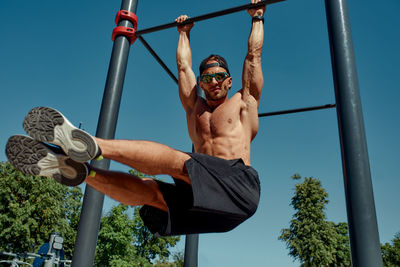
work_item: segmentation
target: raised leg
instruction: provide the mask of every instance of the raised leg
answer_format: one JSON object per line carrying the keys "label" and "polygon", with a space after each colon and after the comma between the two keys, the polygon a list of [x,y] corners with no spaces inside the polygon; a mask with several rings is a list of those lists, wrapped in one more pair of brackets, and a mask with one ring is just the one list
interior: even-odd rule
{"label": "raised leg", "polygon": [[183,152],[171,148],[162,144],[149,141],[129,140],[110,140],[95,138],[97,143],[101,149],[103,157],[114,160],[127,165],[143,173],[153,175],[162,174],[166,174],[178,179],[180,179],[190,184],[190,181],[184,164],[186,160],[190,159],[189,155]]}
{"label": "raised leg", "polygon": [[96,138],[85,132],[75,127],[63,114],[56,110],[48,107],[38,107],[31,110],[24,119],[24,128],[30,136],[39,141],[53,144],[60,147],[72,160],[83,163],[89,161],[98,156],[100,146],[103,157],[118,161],[132,167],[141,172],[154,175],[159,174],[166,174],[190,183],[190,180],[185,170],[184,163],[190,156],[180,151],[175,150],[167,146],[158,143],[147,141],[121,140],[108,140]]}
{"label": "raised leg", "polygon": [[148,205],[158,208],[167,212],[168,210],[166,203],[159,189],[157,182],[150,178],[140,178],[130,174],[93,168],[96,173],[95,177],[88,176],[85,182],[97,190],[124,204],[133,206]]}

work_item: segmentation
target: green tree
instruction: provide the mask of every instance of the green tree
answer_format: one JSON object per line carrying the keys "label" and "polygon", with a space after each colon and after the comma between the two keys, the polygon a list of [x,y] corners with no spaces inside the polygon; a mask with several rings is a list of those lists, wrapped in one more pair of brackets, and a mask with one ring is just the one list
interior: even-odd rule
{"label": "green tree", "polygon": [[133,234],[134,230],[134,226],[133,222],[129,217],[126,211],[130,208],[126,205],[119,204],[119,205],[113,207],[109,213],[101,219],[101,225],[98,237],[98,239],[95,260],[95,266],[121,266],[119,267],[128,266],[146,266],[147,261],[137,257],[137,253],[133,243],[134,238]]}
{"label": "green tree", "polygon": [[341,223],[336,224],[332,222],[328,222],[335,228],[337,234],[336,237],[336,243],[335,247],[336,253],[336,263],[341,264],[338,266],[351,266],[350,244],[348,230],[348,224],[344,222],[339,222]]}
{"label": "green tree", "polygon": [[82,194],[79,187],[69,188],[62,185],[49,178],[26,175],[17,170],[8,162],[0,162],[0,251],[8,250],[8,243],[14,252],[32,251],[32,245],[35,251],[44,243],[49,241],[50,232],[59,232],[64,238],[64,248],[67,258],[71,258],[75,241],[78,219],[79,221]]}
{"label": "green tree", "polygon": [[[291,205],[296,211],[290,223],[290,228],[282,229],[279,239],[285,242],[289,251],[289,255],[295,259],[300,261],[302,265],[307,267],[316,266],[350,266],[350,255],[349,250],[346,224],[341,224],[335,225],[334,223],[326,221],[326,217],[324,212],[325,206],[328,202],[328,195],[322,186],[320,181],[309,176],[301,183],[295,185],[295,194],[292,199]],[[296,174],[292,178],[296,180],[301,179],[300,175]]]}
{"label": "green tree", "polygon": [[[49,178],[26,175],[17,170],[9,162],[0,162],[0,251],[7,251],[10,243],[12,251],[17,252],[32,251],[32,244],[36,252],[40,245],[48,241],[51,232],[59,232],[64,238],[64,248],[67,258],[72,258],[77,228],[80,216],[82,193],[79,187],[66,187]],[[102,218],[98,241],[97,252],[95,262],[96,266],[114,266],[118,267],[133,266],[153,266],[152,261],[156,261],[160,264],[175,264],[165,266],[178,267],[180,260],[179,256],[174,255],[175,262],[167,262],[171,254],[169,248],[175,246],[180,237],[157,238],[148,231],[144,226],[136,208],[131,219],[128,214],[128,206],[120,204],[113,208],[107,215]],[[142,177],[145,175],[134,171],[130,172]]]}
{"label": "green tree", "polygon": [[173,261],[174,262],[168,262],[164,260],[164,261],[157,260],[153,266],[156,267],[183,267],[184,265],[184,257],[183,252],[176,252],[178,253],[174,253],[173,257],[172,255]]}
{"label": "green tree", "polygon": [[386,243],[383,245],[381,245],[382,252],[383,264],[386,267],[396,267],[400,266],[400,232],[398,232],[392,241],[392,244],[388,243]]}

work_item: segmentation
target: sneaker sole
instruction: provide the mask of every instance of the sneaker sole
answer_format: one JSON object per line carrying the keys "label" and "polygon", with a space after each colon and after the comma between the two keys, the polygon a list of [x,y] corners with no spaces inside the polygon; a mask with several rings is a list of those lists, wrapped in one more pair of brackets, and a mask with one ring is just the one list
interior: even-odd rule
{"label": "sneaker sole", "polygon": [[58,111],[54,109],[46,107],[37,107],[29,111],[23,122],[23,127],[28,134],[28,135],[41,142],[47,142],[61,147],[66,154],[69,155],[72,160],[79,162],[86,162],[94,158],[98,151],[98,147],[93,137],[84,131],[77,128],[62,114]]}
{"label": "sneaker sole", "polygon": [[63,185],[74,186],[81,184],[85,180],[88,175],[88,169],[84,164],[76,162],[63,155],[56,154],[49,149],[42,143],[27,136],[19,135],[15,135],[10,137],[6,145],[6,154],[11,164],[17,169],[25,174],[39,176],[44,176],[52,178]]}

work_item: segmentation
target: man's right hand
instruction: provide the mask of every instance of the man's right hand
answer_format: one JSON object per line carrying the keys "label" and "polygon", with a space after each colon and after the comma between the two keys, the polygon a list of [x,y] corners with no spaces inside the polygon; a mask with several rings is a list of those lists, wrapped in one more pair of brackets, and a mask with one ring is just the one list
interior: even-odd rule
{"label": "man's right hand", "polygon": [[[180,25],[177,28],[177,29],[179,33],[183,32],[187,32],[189,33],[192,28],[194,24],[195,23],[188,23],[190,24]],[[181,23],[185,21],[189,18],[187,15],[181,15],[176,19],[174,20],[178,23]]]}
{"label": "man's right hand", "polygon": [[[248,13],[249,13],[251,17],[258,16],[263,16],[265,11],[266,6],[265,5],[257,8],[252,8],[248,9]],[[252,5],[253,4],[256,4],[262,1],[260,0],[251,0]]]}

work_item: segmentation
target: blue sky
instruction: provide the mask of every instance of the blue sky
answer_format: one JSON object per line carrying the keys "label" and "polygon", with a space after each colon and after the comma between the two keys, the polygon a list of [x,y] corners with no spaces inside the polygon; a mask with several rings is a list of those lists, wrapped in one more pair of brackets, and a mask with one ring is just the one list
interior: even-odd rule
{"label": "blue sky", "polygon": [[[111,33],[114,27],[114,18],[121,2],[104,0],[92,1],[30,1],[17,1],[2,1],[0,11],[0,32],[2,37],[0,47],[0,83],[2,95],[0,102],[1,120],[0,147],[4,147],[9,136],[23,133],[22,121],[26,113],[35,106],[50,106],[60,110],[75,124],[82,122],[84,130],[95,133],[112,46]],[[293,211],[289,204],[294,192],[294,181],[289,178],[295,173],[319,178],[330,196],[326,214],[329,220],[336,222],[346,221],[345,200],[336,114],[334,109],[273,117],[261,118],[259,132],[252,146],[252,165],[259,171],[262,187],[262,196],[258,211],[252,218],[229,233],[200,235],[199,266],[299,266],[289,257],[284,243],[277,240],[282,228],[288,227]],[[398,33],[400,4],[399,0],[366,1],[348,1],[362,102],[380,236],[381,242],[389,242],[400,229],[399,194],[400,182],[398,169],[400,144],[398,133],[400,128],[397,105],[400,96],[399,87],[400,37]],[[335,103],[324,2],[310,1],[287,1],[269,6],[266,13],[264,46],[262,58],[264,77],[264,85],[259,112]],[[186,130],[185,114],[180,104],[176,85],[138,40],[131,48],[115,138],[154,140],[184,151],[190,151],[191,143]],[[214,52],[223,55],[228,61],[233,79],[232,93],[240,89],[242,65],[247,48],[247,40],[250,30],[250,18],[244,10],[238,13],[196,23],[191,34],[191,41],[195,74],[202,58]],[[182,13],[194,16],[248,3],[242,0],[220,1],[159,1],[139,1],[137,12],[140,29],[171,22]],[[178,36],[175,28],[143,36],[172,70],[176,73],[175,53]],[[128,167],[112,162],[111,169],[127,171]],[[108,210],[116,202],[106,198],[104,209]],[[1,152],[0,161],[6,161],[5,153]],[[183,238],[179,248],[185,246]]]}

